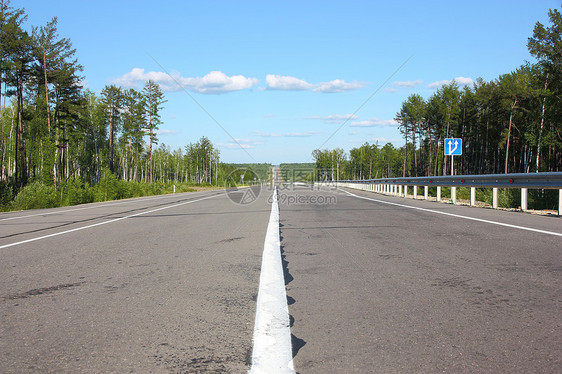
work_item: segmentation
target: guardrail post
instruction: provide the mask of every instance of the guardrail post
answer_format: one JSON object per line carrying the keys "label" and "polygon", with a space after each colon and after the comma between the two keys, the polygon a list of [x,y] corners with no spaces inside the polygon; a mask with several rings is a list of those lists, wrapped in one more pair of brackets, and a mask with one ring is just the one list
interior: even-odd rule
{"label": "guardrail post", "polygon": [[522,211],[526,211],[528,208],[528,189],[526,188],[521,188],[521,209]]}
{"label": "guardrail post", "polygon": [[470,190],[470,206],[474,206],[475,205],[476,197],[475,198],[476,193],[476,189],[475,187],[471,187]]}
{"label": "guardrail post", "polygon": [[399,185],[398,188],[398,196],[401,197],[402,197],[402,185]]}
{"label": "guardrail post", "polygon": [[404,198],[407,198],[408,194],[408,186],[406,185],[404,185]]}
{"label": "guardrail post", "polygon": [[451,199],[453,204],[456,204],[456,187],[451,187]]}
{"label": "guardrail post", "polygon": [[393,196],[396,196],[397,194],[397,185],[393,185]]}
{"label": "guardrail post", "polygon": [[561,216],[562,216],[562,189],[559,189],[559,200],[558,215]]}
{"label": "guardrail post", "polygon": [[413,187],[413,199],[416,199],[417,197],[417,187],[415,184]]}
{"label": "guardrail post", "polygon": [[429,186],[424,186],[424,199],[427,200],[428,200],[428,192]]}
{"label": "guardrail post", "polygon": [[436,198],[438,202],[441,202],[441,188],[442,188],[441,186],[437,186],[437,194]]}
{"label": "guardrail post", "polygon": [[492,204],[494,209],[497,209],[498,207],[498,189],[499,188],[495,187],[493,189],[493,204]]}

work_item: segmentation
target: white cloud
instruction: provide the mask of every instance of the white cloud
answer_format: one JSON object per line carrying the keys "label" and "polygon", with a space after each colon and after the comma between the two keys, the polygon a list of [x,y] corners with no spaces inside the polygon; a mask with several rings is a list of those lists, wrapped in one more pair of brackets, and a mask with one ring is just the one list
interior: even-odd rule
{"label": "white cloud", "polygon": [[466,77],[458,77],[454,79],[458,84],[463,85],[470,85],[474,84],[474,80],[472,78]]}
{"label": "white cloud", "polygon": [[322,82],[316,85],[316,86],[313,90],[314,92],[333,93],[343,92],[353,90],[359,89],[365,86],[365,83],[353,82],[346,82],[343,80],[337,79],[329,82]]}
{"label": "white cloud", "polygon": [[409,81],[396,81],[392,83],[393,86],[409,88],[412,88],[420,85],[424,82],[422,80],[418,79],[419,80]]}
{"label": "white cloud", "polygon": [[389,93],[397,92],[398,90],[392,87],[389,87],[385,88],[384,92],[391,92]]}
{"label": "white cloud", "polygon": [[432,89],[441,87],[442,86],[451,83],[451,81],[447,80],[440,80],[442,81],[437,81],[429,84],[428,83],[427,88],[432,88]]}
{"label": "white cloud", "polygon": [[178,132],[173,130],[165,129],[161,129],[156,132],[159,135],[173,135],[178,134]]}
{"label": "white cloud", "polygon": [[183,77],[177,72],[172,72],[170,75],[164,72],[158,72],[154,71],[146,72],[141,68],[134,68],[129,72],[111,81],[111,82],[126,88],[140,88],[146,81],[151,80],[159,84],[163,91],[172,92],[186,89],[194,92],[206,94],[218,94],[250,88],[258,84],[259,80],[255,78],[249,78],[239,75],[229,77],[220,71],[213,71],[202,77]]}
{"label": "white cloud", "polygon": [[457,77],[452,80],[442,80],[431,83],[427,85],[427,89],[428,88],[434,89],[439,88],[444,85],[448,85],[454,81],[458,84],[461,85],[471,85],[475,82],[472,78],[464,77]]}
{"label": "white cloud", "polygon": [[229,149],[251,149],[255,148],[255,146],[250,144],[246,144],[231,142],[227,143],[217,143],[218,146],[222,148]]}
{"label": "white cloud", "polygon": [[307,90],[313,88],[313,85],[303,80],[294,77],[288,76],[283,76],[268,74],[266,78],[267,89],[272,90],[289,90],[294,91]]}
{"label": "white cloud", "polygon": [[260,131],[255,131],[254,134],[261,137],[309,137],[318,134],[322,133],[321,132],[315,131],[297,132],[275,133],[264,133]]}
{"label": "white cloud", "polygon": [[338,79],[327,82],[321,82],[317,84],[313,84],[301,79],[294,77],[269,74],[266,77],[267,90],[278,90],[297,91],[312,90],[313,92],[332,93],[343,92],[358,89],[364,87],[366,83],[352,82],[345,82],[344,80]]}
{"label": "white cloud", "polygon": [[251,149],[256,148],[257,144],[258,145],[264,144],[261,142],[257,142],[250,139],[247,139],[237,138],[230,142],[224,143],[217,143],[218,146],[222,148],[231,149]]}
{"label": "white cloud", "polygon": [[392,120],[382,120],[377,118],[373,118],[371,119],[360,121],[355,121],[353,122],[348,126],[353,127],[378,127],[393,126],[397,126],[398,124],[395,120],[391,119]]}
{"label": "white cloud", "polygon": [[348,114],[342,115],[334,114],[336,115],[322,116],[314,116],[306,117],[306,119],[319,120],[321,120],[329,124],[337,124],[352,119],[358,119],[358,116],[357,116],[353,114]]}

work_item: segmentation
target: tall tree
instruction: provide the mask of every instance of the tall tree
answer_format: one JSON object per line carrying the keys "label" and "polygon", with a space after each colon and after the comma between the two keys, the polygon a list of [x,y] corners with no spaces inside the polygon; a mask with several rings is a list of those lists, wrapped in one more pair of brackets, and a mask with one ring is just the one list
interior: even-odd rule
{"label": "tall tree", "polygon": [[158,84],[151,80],[146,82],[143,90],[146,118],[146,130],[149,137],[150,176],[150,182],[153,182],[153,162],[152,153],[153,145],[158,143],[157,132],[162,122],[160,114],[164,103],[168,101],[164,99],[163,93]]}
{"label": "tall tree", "polygon": [[79,66],[74,56],[76,51],[72,46],[70,39],[66,38],[59,38],[57,31],[57,17],[53,17],[53,19],[44,26],[38,28],[34,28],[33,32],[36,46],[35,52],[37,62],[37,77],[44,88],[44,92],[46,105],[48,133],[51,134],[51,127],[49,99],[49,85],[53,83],[57,76],[62,74],[62,70],[73,68],[78,71],[81,71],[81,66]]}
{"label": "tall tree", "polygon": [[[0,0],[0,107],[2,104],[2,96],[4,95],[4,108],[5,106],[5,96],[7,84],[6,75],[12,71],[15,67],[14,63],[15,53],[20,43],[18,39],[22,32],[21,26],[27,17],[22,9],[13,9],[10,5],[10,0]],[[6,152],[5,133],[5,120],[7,116],[2,115],[2,138],[0,141],[0,163],[2,166],[0,175],[0,179],[4,179],[4,159]],[[4,94],[2,90],[2,84],[4,84]]]}
{"label": "tall tree", "polygon": [[121,114],[123,106],[123,93],[120,87],[113,85],[105,87],[102,91],[102,101],[105,111],[105,121],[108,128],[109,154],[109,168],[111,173],[115,173],[115,141],[117,134],[121,127],[122,118]]}
{"label": "tall tree", "polygon": [[134,89],[130,89],[124,92],[123,101],[124,108],[122,125],[123,129],[122,134],[127,149],[128,156],[124,154],[125,167],[123,171],[128,177],[129,180],[133,179],[136,180],[137,171],[139,159],[139,154],[142,149],[144,130],[146,126],[144,97],[141,93]]}
{"label": "tall tree", "polygon": [[514,126],[516,111],[521,108],[520,102],[531,94],[529,74],[528,70],[521,68],[511,73],[502,75],[498,81],[505,108],[506,108],[509,113],[509,118],[507,127],[504,132],[505,150],[504,172],[508,174],[510,144],[512,132],[512,127]]}
{"label": "tall tree", "polygon": [[547,98],[550,100],[549,106],[553,115],[551,117],[552,125],[557,133],[560,141],[562,140],[559,135],[562,131],[557,131],[556,128],[560,129],[561,125],[560,119],[562,114],[562,16],[559,10],[555,9],[551,9],[548,14],[551,25],[547,27],[537,21],[533,31],[533,36],[528,39],[527,47],[532,55],[537,58],[540,69],[544,78],[543,93],[539,130],[537,142],[536,163],[536,172],[540,171],[540,161],[546,112]]}
{"label": "tall tree", "polygon": [[422,125],[425,119],[426,104],[423,98],[418,94],[411,94],[404,103],[403,101],[400,111],[396,115],[395,119],[399,124],[399,128],[405,139],[406,143],[408,143],[408,137],[411,137],[413,149],[412,148],[413,169],[412,171],[415,177],[418,175],[418,159],[416,151],[416,139],[421,137],[421,133]]}
{"label": "tall tree", "polygon": [[16,151],[16,174],[15,187],[18,189],[23,187],[27,182],[27,166],[25,136],[24,101],[24,93],[25,85],[31,74],[31,65],[33,61],[32,51],[33,45],[33,40],[29,34],[21,28],[22,17],[16,18],[12,17],[10,21],[4,26],[6,33],[11,38],[3,40],[3,47],[7,52],[7,61],[8,65],[7,74],[7,82],[11,87],[15,87],[15,91],[17,99]]}

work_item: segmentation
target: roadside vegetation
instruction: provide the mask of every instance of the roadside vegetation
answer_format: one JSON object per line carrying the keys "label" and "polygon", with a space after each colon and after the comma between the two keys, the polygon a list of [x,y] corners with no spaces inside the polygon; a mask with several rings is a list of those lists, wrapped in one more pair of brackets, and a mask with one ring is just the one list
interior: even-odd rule
{"label": "roadside vegetation", "polygon": [[83,68],[78,61],[71,40],[58,34],[56,17],[43,26],[25,28],[27,16],[24,10],[11,7],[9,0],[0,1],[0,211],[52,207],[169,193],[191,191],[202,186],[224,187],[226,182],[235,186],[246,169],[255,169],[260,178],[267,179],[269,165],[231,165],[220,162],[220,151],[205,137],[182,148],[172,149],[158,141],[159,128],[162,123],[161,116],[166,100],[159,85],[148,80],[141,90],[124,89],[115,85],[107,85],[98,95],[84,87]]}
{"label": "roadside vegetation", "polygon": [[[549,13],[550,25],[536,24],[532,35],[527,42],[528,51],[536,59],[535,63],[526,62],[518,68],[489,82],[479,79],[471,86],[453,81],[440,87],[434,94],[427,98],[415,93],[409,96],[398,109],[395,118],[406,145],[397,148],[390,143],[383,145],[366,143],[347,152],[342,149],[317,149],[311,152],[316,164],[315,180],[326,181],[352,179],[358,180],[390,177],[437,176],[451,174],[451,158],[443,155],[445,138],[463,138],[462,156],[454,156],[454,171],[455,175],[511,173],[548,172],[562,170],[562,53],[562,17],[559,9],[551,9]],[[557,205],[557,191],[529,190],[529,205],[549,209]],[[507,190],[500,193],[500,206],[516,207],[519,202],[519,190]],[[485,190],[478,195],[484,201],[491,201],[491,192]]]}

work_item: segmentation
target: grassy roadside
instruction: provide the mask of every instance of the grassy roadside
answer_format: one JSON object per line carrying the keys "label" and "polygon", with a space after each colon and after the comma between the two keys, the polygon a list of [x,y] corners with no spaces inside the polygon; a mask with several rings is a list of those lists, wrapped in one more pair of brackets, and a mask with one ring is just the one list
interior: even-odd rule
{"label": "grassy roadside", "polygon": [[41,209],[59,207],[139,197],[169,194],[174,193],[191,192],[225,188],[213,186],[209,184],[200,184],[169,182],[165,183],[161,182],[146,183],[140,182],[118,180],[114,175],[107,173],[98,184],[91,186],[78,178],[69,180],[59,185],[56,191],[53,186],[39,181],[32,182],[23,188],[16,196],[12,198],[10,189],[0,185],[0,212],[34,209]]}

